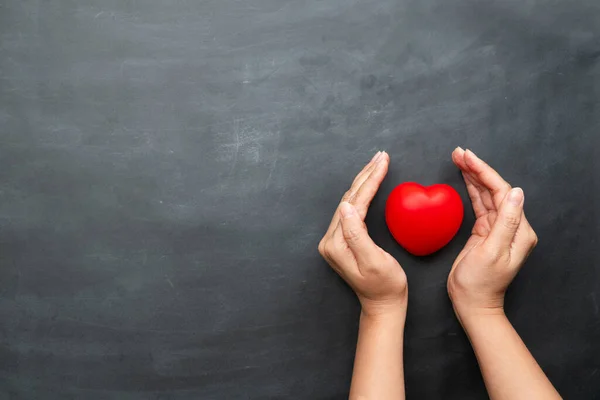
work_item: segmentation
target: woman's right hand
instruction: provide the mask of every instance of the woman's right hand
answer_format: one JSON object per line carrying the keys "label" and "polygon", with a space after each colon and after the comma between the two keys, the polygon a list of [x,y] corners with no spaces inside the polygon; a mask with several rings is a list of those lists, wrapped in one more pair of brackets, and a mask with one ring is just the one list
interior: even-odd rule
{"label": "woman's right hand", "polygon": [[476,221],[472,231],[472,235],[454,263],[447,282],[448,291],[459,320],[470,315],[504,313],[504,298],[506,290],[539,240],[523,213],[524,194],[520,188],[513,189],[497,172],[470,151],[457,148],[452,155],[453,161],[462,172],[476,217]]}

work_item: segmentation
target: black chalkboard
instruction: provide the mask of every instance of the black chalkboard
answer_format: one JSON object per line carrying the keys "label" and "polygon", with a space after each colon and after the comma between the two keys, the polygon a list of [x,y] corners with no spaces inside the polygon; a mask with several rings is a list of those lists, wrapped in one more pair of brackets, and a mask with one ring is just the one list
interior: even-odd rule
{"label": "black chalkboard", "polygon": [[446,297],[445,282],[451,263],[467,238],[473,219],[470,211],[458,237],[439,254],[421,259],[407,255],[389,236],[382,216],[386,197],[399,182],[447,183],[457,188],[470,208],[460,175],[449,160],[456,145],[473,149],[514,185],[525,188],[527,215],[542,241],[511,288],[507,306],[509,317],[559,391],[568,399],[600,399],[600,4],[597,0],[168,0],[0,0],[0,399],[340,399],[347,396],[357,329],[358,305],[352,293],[320,258],[315,248],[343,191],[376,150],[386,150],[392,157],[390,172],[366,219],[375,241],[398,258],[408,274],[410,295],[405,350],[407,396],[413,399],[478,399],[487,398],[473,353]]}

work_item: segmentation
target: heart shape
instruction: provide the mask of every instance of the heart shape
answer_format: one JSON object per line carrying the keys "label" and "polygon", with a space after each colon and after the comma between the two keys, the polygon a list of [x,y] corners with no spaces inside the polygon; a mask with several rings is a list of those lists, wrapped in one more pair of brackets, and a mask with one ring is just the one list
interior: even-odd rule
{"label": "heart shape", "polygon": [[450,185],[438,184],[426,187],[413,182],[407,182],[396,187],[387,199],[385,215],[388,227],[395,240],[410,253],[417,256],[425,256],[436,252],[448,244],[457,233],[463,221],[464,209],[462,201],[458,193]]}

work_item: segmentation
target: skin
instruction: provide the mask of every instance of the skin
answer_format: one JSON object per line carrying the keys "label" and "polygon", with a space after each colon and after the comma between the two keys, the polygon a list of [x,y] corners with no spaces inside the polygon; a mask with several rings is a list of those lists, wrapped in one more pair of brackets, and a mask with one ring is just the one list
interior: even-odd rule
{"label": "skin", "polygon": [[[479,363],[486,386],[491,399],[561,399],[504,314],[504,298],[506,290],[537,243],[537,237],[523,213],[524,195],[522,189],[514,189],[494,170],[470,151],[457,148],[452,155],[453,161],[462,172],[477,220],[472,231],[472,235],[454,263],[448,278],[448,291],[455,312],[470,340]],[[375,244],[369,236],[364,220],[369,206],[388,170],[389,156],[384,152],[379,152],[356,177],[348,191],[344,194],[327,231],[319,244],[319,252],[329,264],[353,289],[361,304],[359,334],[349,399],[404,399],[403,335],[406,316],[408,292],[406,275],[396,260]]]}
{"label": "skin", "polygon": [[499,174],[472,152],[457,148],[452,155],[453,161],[462,172],[476,217],[476,221],[467,244],[454,263],[448,279],[448,291],[456,314],[473,347],[491,400],[514,399],[557,399],[561,398],[506,317],[504,310],[504,301],[506,290],[523,265],[527,257],[537,244],[538,238],[526,218],[523,210],[524,194],[521,188],[513,189]]}
{"label": "skin", "polygon": [[319,251],[329,264],[354,290],[362,306],[352,382],[350,392],[350,399],[405,399],[403,360],[403,337],[407,305],[407,281],[405,273],[395,259],[375,244],[368,235],[364,220],[369,206],[388,170],[389,156],[385,153],[378,153],[373,159],[358,175],[342,199],[334,215],[329,228],[319,245]]}

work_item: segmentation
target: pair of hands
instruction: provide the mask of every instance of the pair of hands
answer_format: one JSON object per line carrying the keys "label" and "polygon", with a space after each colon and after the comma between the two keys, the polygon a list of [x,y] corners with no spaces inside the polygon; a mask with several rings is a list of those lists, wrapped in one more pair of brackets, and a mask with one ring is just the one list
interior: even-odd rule
{"label": "pair of hands", "polygon": [[[471,236],[453,264],[447,283],[448,292],[459,319],[472,315],[504,313],[504,297],[506,290],[537,243],[537,237],[523,213],[524,194],[520,188],[514,189],[493,169],[472,152],[457,148],[452,155],[453,161],[462,172],[476,217]],[[388,170],[389,156],[384,152],[379,152],[356,177],[348,191],[344,194],[327,231],[319,244],[319,252],[336,272],[351,286],[360,300],[363,314],[370,316],[377,316],[391,312],[395,313],[400,309],[406,310],[408,292],[406,275],[396,260],[371,240],[364,222],[369,206]]]}

